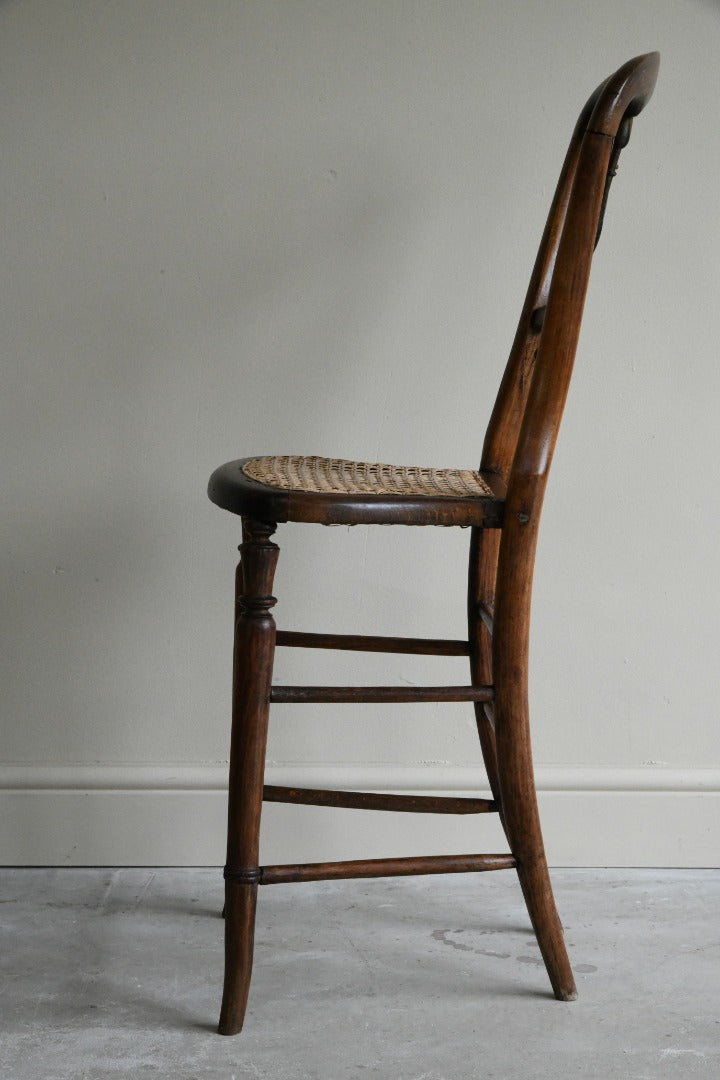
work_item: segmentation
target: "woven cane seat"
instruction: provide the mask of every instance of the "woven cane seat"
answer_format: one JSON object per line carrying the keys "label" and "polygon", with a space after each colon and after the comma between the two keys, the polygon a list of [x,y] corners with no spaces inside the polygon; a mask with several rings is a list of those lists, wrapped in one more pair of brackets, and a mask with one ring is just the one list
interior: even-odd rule
{"label": "woven cane seat", "polygon": [[347,494],[474,498],[492,496],[493,492],[479,474],[474,471],[391,465],[312,456],[271,456],[249,459],[242,467],[245,475],[251,479],[270,487],[307,493],[330,493]]}
{"label": "woven cane seat", "polygon": [[301,521],[325,524],[355,524],[366,523],[424,525],[497,526],[502,518],[505,490],[501,480],[494,474],[463,470],[390,465],[311,456],[263,456],[227,462],[213,473],[208,489],[209,497],[217,505],[235,514],[263,521]]}

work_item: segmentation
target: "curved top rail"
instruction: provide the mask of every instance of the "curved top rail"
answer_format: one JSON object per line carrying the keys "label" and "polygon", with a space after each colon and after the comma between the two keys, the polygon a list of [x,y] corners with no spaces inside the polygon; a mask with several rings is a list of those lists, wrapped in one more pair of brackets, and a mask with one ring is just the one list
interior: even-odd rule
{"label": "curved top rail", "polygon": [[591,97],[581,115],[581,123],[586,116],[585,131],[614,137],[623,119],[627,116],[632,117],[638,115],[646,105],[654,90],[659,69],[660,57],[659,52],[651,52],[631,59],[624,64],[599,87]]}

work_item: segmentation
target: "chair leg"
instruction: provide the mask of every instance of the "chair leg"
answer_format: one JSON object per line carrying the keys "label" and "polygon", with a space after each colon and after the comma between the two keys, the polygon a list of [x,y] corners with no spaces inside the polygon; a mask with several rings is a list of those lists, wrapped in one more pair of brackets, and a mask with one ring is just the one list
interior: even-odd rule
{"label": "chair leg", "polygon": [[540,824],[534,778],[529,722],[528,691],[529,623],[533,567],[537,534],[537,516],[531,519],[525,511],[538,480],[531,476],[526,485],[520,485],[506,506],[506,520],[498,550],[492,642],[495,734],[499,783],[503,812],[503,821],[529,914],[556,998],[567,1001],[576,999],[577,993],[565,945],[562,926],[556,909],[549,876]]}
{"label": "chair leg", "polygon": [[577,992],[565,945],[562,925],[555,904],[546,859],[538,811],[529,734],[526,682],[527,672],[521,673],[515,668],[513,685],[505,685],[502,676],[496,682],[496,744],[505,830],[516,862],[518,875],[530,918],[555,996],[558,1000],[569,1001],[577,999]]}
{"label": "chair leg", "polygon": [[[496,530],[485,531],[476,527],[471,532],[467,607],[471,678],[473,686],[484,686],[493,684],[492,649],[492,637],[481,620],[480,610],[494,595],[499,536]],[[476,723],[482,754],[491,791],[500,808],[500,819],[504,826],[500,788],[499,784],[494,725],[491,719],[493,706],[478,702],[474,704]]]}
{"label": "chair leg", "polygon": [[[234,604],[233,625],[233,634],[236,629],[238,620],[242,613],[242,602],[244,591],[244,583],[242,561],[242,557],[236,566],[235,583]],[[226,916],[226,905],[224,901],[221,914],[221,918],[224,920]],[[233,671],[235,666],[233,662]]]}
{"label": "chair leg", "polygon": [[237,1034],[242,1028],[247,1002],[252,968],[255,914],[259,872],[259,836],[270,692],[275,643],[275,623],[269,609],[276,603],[271,593],[279,549],[269,538],[275,530],[275,524],[244,519],[241,561],[236,580],[240,589],[235,630],[233,674],[233,708],[230,765],[225,905],[225,974],[222,1006],[218,1031],[225,1035]]}

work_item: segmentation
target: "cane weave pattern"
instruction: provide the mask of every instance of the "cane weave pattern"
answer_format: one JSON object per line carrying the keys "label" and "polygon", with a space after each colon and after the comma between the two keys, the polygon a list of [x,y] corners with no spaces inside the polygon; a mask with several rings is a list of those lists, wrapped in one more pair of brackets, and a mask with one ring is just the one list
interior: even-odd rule
{"label": "cane weave pattern", "polygon": [[243,465],[243,473],[250,478],[270,487],[307,493],[321,493],[355,495],[394,495],[436,497],[460,497],[465,498],[492,497],[492,491],[476,471],[401,466],[317,457],[289,456],[274,456],[251,459]]}

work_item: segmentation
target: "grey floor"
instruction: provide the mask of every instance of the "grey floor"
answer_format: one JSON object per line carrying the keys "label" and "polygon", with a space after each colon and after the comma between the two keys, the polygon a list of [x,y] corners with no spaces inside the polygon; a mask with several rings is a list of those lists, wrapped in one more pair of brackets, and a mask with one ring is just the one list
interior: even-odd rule
{"label": "grey floor", "polygon": [[720,871],[555,871],[553,878],[579,987],[579,1001],[567,1005],[553,1001],[513,873],[278,886],[260,891],[255,971],[245,1032],[231,1040],[214,1035],[222,970],[222,886],[218,870],[110,870],[1,870],[0,1076],[5,1080],[96,1080],[167,1077],[177,1080],[336,1080],[377,1077],[399,1080],[500,1080],[585,1077],[597,1080],[720,1076]]}

